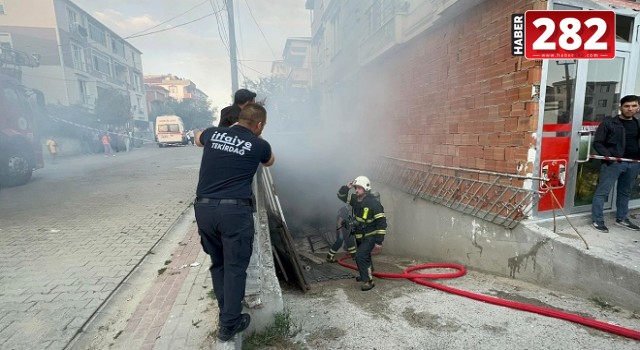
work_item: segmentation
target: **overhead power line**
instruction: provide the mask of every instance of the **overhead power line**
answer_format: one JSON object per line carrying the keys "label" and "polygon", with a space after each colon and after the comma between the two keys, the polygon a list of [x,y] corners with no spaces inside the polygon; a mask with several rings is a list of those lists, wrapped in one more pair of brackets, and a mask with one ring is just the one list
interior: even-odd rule
{"label": "overhead power line", "polygon": [[208,14],[203,16],[195,19],[172,27],[150,32],[145,33],[127,37],[127,38],[124,39],[130,39],[149,35],[167,31],[175,29],[182,26],[187,25],[211,16],[216,14],[214,13],[210,13]]}
{"label": "overhead power line", "polygon": [[248,0],[245,0],[245,3],[253,20],[258,28],[271,52],[275,60],[277,57],[265,34],[264,33],[259,24],[255,18],[251,9],[247,1]]}
{"label": "overhead power line", "polygon": [[164,21],[158,24],[138,32],[134,33],[129,36],[124,38],[125,39],[126,39],[137,36],[140,34],[156,28],[173,20],[182,16],[207,2],[209,0],[206,0],[202,2],[179,14]]}

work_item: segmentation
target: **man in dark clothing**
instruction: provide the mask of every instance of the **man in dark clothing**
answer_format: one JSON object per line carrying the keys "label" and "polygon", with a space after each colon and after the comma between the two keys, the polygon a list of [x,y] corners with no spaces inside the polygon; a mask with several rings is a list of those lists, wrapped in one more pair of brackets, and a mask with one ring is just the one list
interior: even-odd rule
{"label": "man in dark clothing", "polygon": [[222,341],[226,341],[247,328],[250,322],[249,314],[241,314],[246,284],[246,271],[251,257],[254,234],[254,226],[252,204],[252,180],[259,165],[270,166],[275,160],[269,143],[260,137],[266,123],[266,110],[262,106],[251,104],[244,107],[236,124],[229,128],[212,127],[197,133],[195,139],[197,146],[204,147],[194,207],[196,219],[203,249],[211,257],[212,263],[210,270],[219,310],[219,328],[217,337]]}
{"label": "man in dark clothing", "polygon": [[340,208],[337,213],[336,230],[336,240],[331,247],[326,258],[327,262],[336,262],[335,256],[344,243],[344,249],[353,257],[355,257],[356,251],[356,244],[354,238],[351,234],[349,224],[351,213],[351,208],[347,205]]}
{"label": "man in dark clothing", "polygon": [[[640,97],[633,95],[627,95],[620,100],[620,113],[617,117],[605,118],[596,130],[593,142],[593,147],[600,155],[619,158],[640,159],[640,122],[635,116],[639,108]],[[640,163],[621,161],[606,161],[602,161],[599,180],[592,200],[592,225],[596,230],[607,233],[608,229],[605,224],[603,210],[604,204],[617,180],[616,213],[616,225],[632,230],[640,230],[638,226],[630,221],[627,216],[629,211],[628,206],[632,186],[640,170]]]}
{"label": "man in dark clothing", "polygon": [[244,106],[251,104],[255,102],[256,93],[246,89],[239,89],[234,95],[234,101],[233,105],[226,107],[221,110],[221,118],[218,127],[229,127],[238,121],[239,114]]}
{"label": "man in dark clothing", "polygon": [[[357,243],[356,258],[356,263],[360,274],[359,279],[362,283],[361,290],[366,291],[371,289],[375,286],[372,273],[372,259],[371,254],[376,245],[381,245],[385,237],[387,225],[383,206],[377,199],[370,195],[371,187],[369,179],[364,176],[358,176],[355,180],[340,188],[338,192],[338,198],[351,206],[353,209],[354,222],[352,224],[352,232],[354,235]],[[354,193],[349,192],[353,187]]]}

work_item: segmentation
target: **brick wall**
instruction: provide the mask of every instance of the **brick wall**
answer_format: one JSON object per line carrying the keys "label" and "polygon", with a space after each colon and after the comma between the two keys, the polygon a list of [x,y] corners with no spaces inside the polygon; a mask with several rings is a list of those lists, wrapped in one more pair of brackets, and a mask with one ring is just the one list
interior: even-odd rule
{"label": "brick wall", "polygon": [[389,156],[436,164],[509,173],[516,173],[519,169],[532,171],[532,164],[527,164],[528,148],[536,146],[531,134],[536,133],[538,122],[538,103],[532,96],[532,85],[540,83],[541,61],[531,61],[511,56],[510,29],[511,13],[522,13],[530,9],[546,9],[547,3],[543,1],[490,0],[460,14],[448,14],[452,18],[442,21],[438,28],[433,28],[372,65],[361,76],[361,82],[371,93],[373,101],[365,106],[362,114],[377,121],[376,129],[384,131],[386,146],[381,153]]}

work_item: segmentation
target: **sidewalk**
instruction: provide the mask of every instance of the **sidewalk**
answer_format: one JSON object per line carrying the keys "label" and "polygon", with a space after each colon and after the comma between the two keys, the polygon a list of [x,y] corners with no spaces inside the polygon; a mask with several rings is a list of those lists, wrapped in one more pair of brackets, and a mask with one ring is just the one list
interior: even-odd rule
{"label": "sidewalk", "polygon": [[197,230],[194,223],[173,253],[165,271],[160,274],[149,289],[122,331],[113,344],[112,349],[209,349],[216,342],[213,331],[217,329],[217,307],[214,299],[210,297],[212,286],[209,271],[210,260],[202,250]]}

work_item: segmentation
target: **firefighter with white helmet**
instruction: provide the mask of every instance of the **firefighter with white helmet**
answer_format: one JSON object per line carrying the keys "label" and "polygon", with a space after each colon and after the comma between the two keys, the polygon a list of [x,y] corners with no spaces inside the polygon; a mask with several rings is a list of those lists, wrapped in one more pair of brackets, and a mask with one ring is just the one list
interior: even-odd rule
{"label": "firefighter with white helmet", "polygon": [[[340,188],[338,192],[338,198],[348,204],[353,208],[353,223],[349,226],[357,241],[356,261],[360,275],[359,279],[362,283],[361,290],[366,291],[371,289],[375,286],[372,274],[372,259],[371,254],[376,245],[382,244],[385,237],[387,225],[383,206],[377,198],[371,195],[371,183],[368,177],[364,176],[358,176],[357,178]],[[352,188],[354,191],[350,192]]]}

